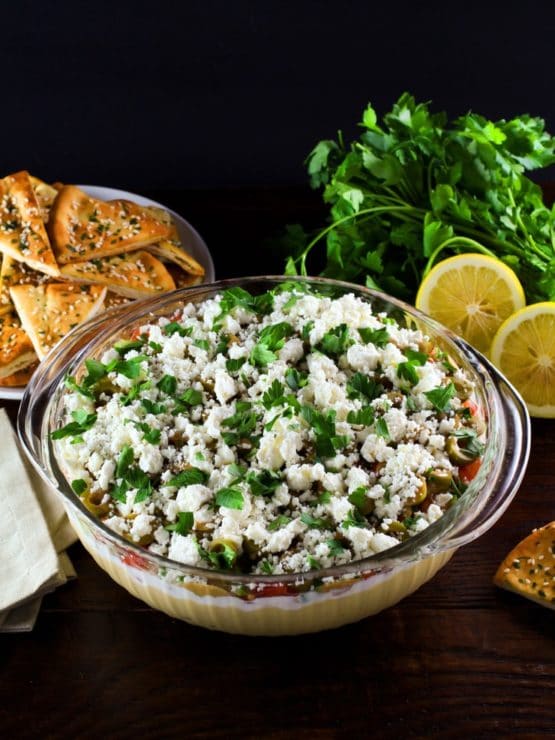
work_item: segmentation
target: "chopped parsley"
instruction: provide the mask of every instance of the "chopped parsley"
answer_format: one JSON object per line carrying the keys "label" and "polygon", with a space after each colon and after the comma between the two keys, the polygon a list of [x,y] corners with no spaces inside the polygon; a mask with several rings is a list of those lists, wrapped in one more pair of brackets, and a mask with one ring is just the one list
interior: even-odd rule
{"label": "chopped parsley", "polygon": [[345,353],[349,346],[354,343],[350,335],[348,328],[346,324],[340,324],[325,334],[317,346],[318,350],[327,355],[333,357],[338,357]]}
{"label": "chopped parsley", "polygon": [[243,508],[244,502],[243,494],[239,489],[228,487],[230,488],[223,488],[218,491],[215,496],[215,503],[217,506],[231,509],[240,510]]}
{"label": "chopped parsley", "polygon": [[166,530],[176,532],[176,533],[184,536],[190,533],[194,526],[194,515],[192,511],[178,512],[178,522],[164,526]]}
{"label": "chopped parsley", "polygon": [[168,481],[165,485],[176,487],[182,487],[199,484],[203,484],[207,481],[208,477],[206,473],[198,468],[194,467],[191,467],[182,471]]}
{"label": "chopped parsley", "polygon": [[372,344],[381,348],[385,347],[390,342],[390,336],[386,328],[384,327],[379,329],[363,328],[359,328],[358,331],[362,341],[366,344]]}
{"label": "chopped parsley", "polygon": [[357,372],[347,381],[347,396],[351,399],[359,399],[368,402],[378,398],[383,392],[383,386],[361,372]]}
{"label": "chopped parsley", "polygon": [[310,406],[302,406],[300,410],[302,416],[312,429],[315,435],[316,451],[318,457],[334,457],[338,450],[343,449],[348,443],[349,439],[345,435],[336,435],[335,421],[336,413],[333,409],[323,413]]}
{"label": "chopped parsley", "polygon": [[450,410],[451,406],[450,402],[457,392],[454,385],[451,381],[448,385],[435,388],[429,391],[424,392],[424,394],[432,404],[437,411],[444,413]]}

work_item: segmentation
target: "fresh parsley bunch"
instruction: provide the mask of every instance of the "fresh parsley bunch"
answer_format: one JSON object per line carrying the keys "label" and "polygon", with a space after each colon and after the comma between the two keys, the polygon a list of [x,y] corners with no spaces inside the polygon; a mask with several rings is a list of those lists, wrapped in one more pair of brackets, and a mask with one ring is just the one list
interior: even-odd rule
{"label": "fresh parsley bunch", "polygon": [[448,124],[446,113],[431,113],[428,103],[418,103],[407,93],[402,95],[380,125],[371,104],[363,112],[361,137],[347,146],[340,132],[337,140],[320,141],[306,160],[312,188],[323,188],[324,201],[330,205],[330,224],[315,235],[308,235],[299,227],[289,227],[291,253],[286,266],[286,274],[308,274],[307,259],[314,246],[326,244],[324,276],[362,283],[411,300],[421,281],[437,260],[459,252],[479,252],[499,258],[516,271],[530,300],[555,299],[555,211],[545,206],[540,188],[523,174],[527,171],[545,167],[555,163],[555,140],[544,129],[544,120],[526,115],[495,123],[471,112]]}

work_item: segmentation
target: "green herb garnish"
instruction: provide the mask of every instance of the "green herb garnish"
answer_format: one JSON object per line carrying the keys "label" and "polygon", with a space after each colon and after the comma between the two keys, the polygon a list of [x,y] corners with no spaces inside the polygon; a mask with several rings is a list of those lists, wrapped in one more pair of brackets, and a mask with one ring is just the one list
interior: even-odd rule
{"label": "green herb garnish", "polygon": [[441,386],[425,392],[424,394],[432,404],[437,411],[444,413],[450,410],[451,406],[450,402],[457,392],[453,383],[450,383],[446,386]]}
{"label": "green herb garnish", "polygon": [[222,488],[215,494],[215,503],[217,506],[231,509],[242,510],[244,503],[243,493],[238,489],[232,488]]}
{"label": "green herb garnish", "polygon": [[290,255],[285,273],[308,275],[307,258],[314,247],[321,244],[325,258],[323,273],[327,277],[361,283],[412,300],[422,279],[437,261],[451,253],[478,252],[497,257],[514,269],[524,286],[529,303],[555,299],[554,243],[555,213],[545,205],[540,187],[530,180],[524,173],[555,164],[555,140],[545,130],[544,120],[525,115],[508,120],[491,121],[473,111],[450,122],[445,113],[432,113],[429,103],[417,103],[411,95],[404,93],[380,122],[371,104],[363,111],[360,138],[347,145],[340,133],[337,140],[321,140],[308,156],[308,171],[312,187],[324,189],[324,199],[330,210],[330,223],[314,235],[303,234],[301,227],[291,229]]}
{"label": "green herb garnish", "polygon": [[97,417],[96,413],[89,413],[83,409],[77,409],[71,413],[72,417],[74,421],[67,424],[63,427],[52,432],[50,436],[55,440],[61,439],[67,436],[74,436],[79,435],[91,428],[96,421]]}
{"label": "green herb garnish", "polygon": [[208,477],[206,473],[198,468],[194,467],[191,467],[179,473],[168,481],[165,485],[177,487],[185,487],[190,485],[203,484],[207,481]]}
{"label": "green herb garnish", "polygon": [[190,533],[194,525],[194,516],[192,511],[178,512],[178,522],[164,526],[166,530],[176,532],[176,533],[184,536]]}

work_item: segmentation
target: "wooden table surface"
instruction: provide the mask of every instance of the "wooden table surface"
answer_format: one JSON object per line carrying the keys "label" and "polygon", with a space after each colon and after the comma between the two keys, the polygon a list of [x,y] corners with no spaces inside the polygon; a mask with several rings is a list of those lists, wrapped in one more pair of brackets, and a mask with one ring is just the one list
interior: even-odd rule
{"label": "wooden table surface", "polygon": [[[215,633],[174,620],[143,605],[110,580],[78,543],[69,550],[79,578],[45,598],[35,629],[30,634],[0,635],[0,738],[192,737],[219,738],[374,738],[421,737],[442,738],[555,737],[555,612],[493,587],[492,576],[506,553],[533,528],[555,519],[555,422],[535,420],[530,462],[521,488],[507,512],[489,532],[461,550],[437,576],[409,598],[375,617],[327,633],[287,638],[251,638]],[[256,190],[147,193],[179,211],[197,226],[212,249],[218,277],[281,271],[282,262],[263,242],[285,223],[301,220],[309,224],[320,217],[317,198],[301,190]],[[18,405],[2,401],[14,419]]]}

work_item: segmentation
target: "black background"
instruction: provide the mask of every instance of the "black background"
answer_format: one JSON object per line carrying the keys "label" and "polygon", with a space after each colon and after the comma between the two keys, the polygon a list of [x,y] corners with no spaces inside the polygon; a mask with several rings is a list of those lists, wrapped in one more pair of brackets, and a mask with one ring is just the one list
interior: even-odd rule
{"label": "black background", "polygon": [[445,2],[343,1],[209,0],[190,2],[31,2],[12,3],[1,2],[1,55],[0,168],[3,174],[25,167],[45,179],[118,186],[141,191],[253,185],[286,185],[306,183],[303,160],[319,138],[332,137],[339,127],[351,137],[369,99],[382,114],[405,89],[455,116],[471,108],[494,119],[526,112],[544,117],[550,130],[555,131],[554,63],[555,9],[554,2]]}

